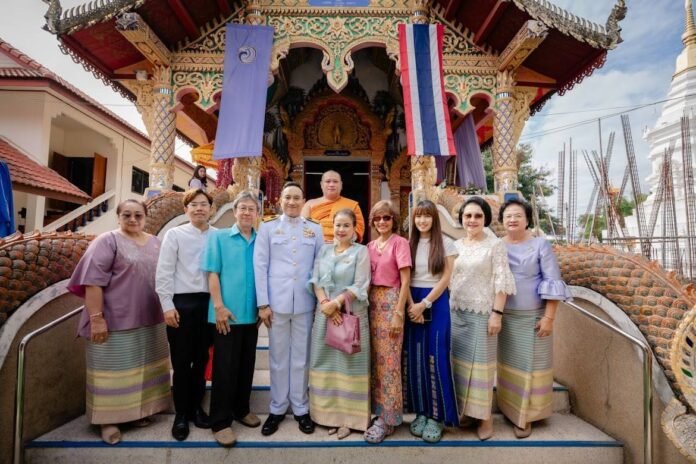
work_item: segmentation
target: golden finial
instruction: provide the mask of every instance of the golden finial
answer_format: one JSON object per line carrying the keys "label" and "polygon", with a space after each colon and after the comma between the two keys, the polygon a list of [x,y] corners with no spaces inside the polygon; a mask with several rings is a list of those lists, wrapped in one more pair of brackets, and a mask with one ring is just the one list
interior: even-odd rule
{"label": "golden finial", "polygon": [[682,36],[682,40],[684,45],[688,45],[696,43],[696,23],[694,22],[693,7],[692,0],[685,0],[685,31]]}

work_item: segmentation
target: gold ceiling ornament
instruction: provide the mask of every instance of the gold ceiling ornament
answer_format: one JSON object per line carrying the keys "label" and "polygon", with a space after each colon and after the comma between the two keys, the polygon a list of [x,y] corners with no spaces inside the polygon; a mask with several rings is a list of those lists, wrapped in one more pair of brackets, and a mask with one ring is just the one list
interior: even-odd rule
{"label": "gold ceiling ornament", "polygon": [[135,105],[143,120],[147,132],[150,137],[153,137],[154,123],[153,111],[154,99],[154,88],[152,80],[141,81],[128,79],[120,82],[122,84],[136,96],[136,101]]}
{"label": "gold ceiling ornament", "polygon": [[203,110],[208,111],[217,104],[214,98],[215,94],[222,91],[223,77],[222,73],[210,72],[186,72],[178,71],[173,73],[173,80],[174,94],[179,95],[183,91],[188,89],[195,90],[199,97],[196,103]]}
{"label": "gold ceiling ornament", "polygon": [[368,46],[383,45],[389,57],[398,63],[399,47],[397,27],[399,23],[408,23],[408,16],[387,16],[381,17],[363,16],[333,17],[309,16],[269,16],[266,23],[274,28],[275,32],[271,66],[273,73],[277,75],[280,65],[280,60],[286,57],[290,49],[296,46],[307,46],[319,49],[323,52],[322,68],[327,77],[327,82],[330,88],[338,93],[347,85],[349,74],[353,71],[354,65],[351,51]]}
{"label": "gold ceiling ornament", "polygon": [[474,109],[470,101],[473,96],[478,95],[483,95],[492,103],[495,98],[496,80],[495,76],[491,75],[482,76],[466,74],[450,74],[444,76],[445,91],[449,94],[454,97],[455,102],[454,109],[464,117]]}

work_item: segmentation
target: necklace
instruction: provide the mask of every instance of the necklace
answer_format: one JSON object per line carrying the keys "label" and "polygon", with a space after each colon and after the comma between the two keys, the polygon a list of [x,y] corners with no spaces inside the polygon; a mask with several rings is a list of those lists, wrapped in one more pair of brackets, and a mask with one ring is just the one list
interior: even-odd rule
{"label": "necklace", "polygon": [[391,238],[391,234],[386,240],[382,240],[378,239],[376,241],[376,245],[379,251],[383,251],[383,250],[386,246],[386,245]]}

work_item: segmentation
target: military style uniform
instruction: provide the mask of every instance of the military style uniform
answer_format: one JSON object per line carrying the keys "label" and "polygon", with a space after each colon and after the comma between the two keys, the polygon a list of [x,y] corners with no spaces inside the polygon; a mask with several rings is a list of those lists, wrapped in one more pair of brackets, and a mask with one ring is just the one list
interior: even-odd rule
{"label": "military style uniform", "polygon": [[308,370],[313,314],[316,302],[315,296],[308,290],[307,283],[311,278],[315,257],[324,243],[321,225],[309,219],[301,217],[293,218],[283,215],[263,222],[258,232],[254,254],[255,277],[258,308],[269,305],[272,311],[272,324],[269,330],[271,395],[270,414],[285,415],[290,404],[296,417],[307,414],[309,409],[308,388]]}

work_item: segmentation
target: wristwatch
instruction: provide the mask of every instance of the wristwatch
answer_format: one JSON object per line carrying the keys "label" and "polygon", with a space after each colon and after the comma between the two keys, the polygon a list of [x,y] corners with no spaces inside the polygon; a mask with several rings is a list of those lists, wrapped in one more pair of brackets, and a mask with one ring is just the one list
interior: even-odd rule
{"label": "wristwatch", "polygon": [[425,308],[428,309],[430,309],[432,306],[432,302],[427,299],[428,298],[423,298],[421,301],[425,304]]}

